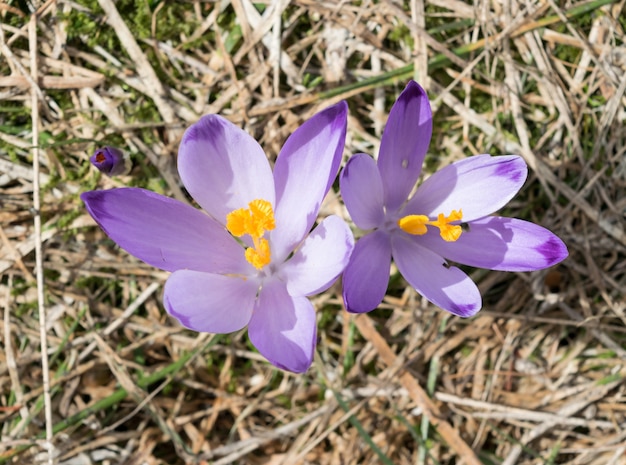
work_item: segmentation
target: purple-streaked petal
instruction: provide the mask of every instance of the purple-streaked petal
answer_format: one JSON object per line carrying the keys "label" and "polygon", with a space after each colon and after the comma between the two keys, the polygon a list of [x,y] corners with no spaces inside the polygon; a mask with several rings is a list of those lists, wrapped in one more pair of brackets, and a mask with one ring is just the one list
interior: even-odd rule
{"label": "purple-streaked petal", "polygon": [[222,224],[226,224],[226,215],[236,209],[248,207],[248,203],[256,199],[263,199],[275,206],[275,195],[273,179],[270,165],[261,147],[249,134],[227,120],[217,115],[206,115],[185,132],[179,148],[178,169],[184,185],[193,198],[199,203],[201,207]]}
{"label": "purple-streaked petal", "polygon": [[404,214],[420,214],[435,218],[440,212],[447,216],[454,210],[462,210],[463,217],[462,221],[466,222],[487,216],[504,206],[519,190],[525,182],[527,174],[527,166],[523,159],[516,155],[499,156],[479,155],[467,158],[448,165],[435,173],[419,186],[415,194],[404,209]]}
{"label": "purple-streaked petal", "polygon": [[399,270],[409,284],[415,288],[419,293],[435,305],[460,317],[471,317],[481,309],[482,301],[479,290],[473,281],[462,271],[456,267],[448,265],[444,259],[434,252],[420,245],[415,238],[400,234],[392,236],[392,247],[394,260]]}
{"label": "purple-streaked petal", "polygon": [[334,180],[338,171],[344,146],[347,121],[347,103],[341,102],[315,115],[301,126],[288,138],[277,159],[274,170],[274,176],[276,188],[276,205],[275,210],[276,228],[271,234],[274,253],[278,260],[284,260],[311,229],[323,199]]}
{"label": "purple-streaked petal", "polygon": [[281,270],[281,276],[287,284],[287,289],[290,295],[295,296],[311,295],[316,294],[328,288],[336,279],[348,263],[354,244],[353,234],[345,222],[337,216],[329,216],[322,221],[308,236],[290,259],[284,264]]}
{"label": "purple-streaked petal", "polygon": [[382,180],[376,162],[367,154],[356,154],[349,159],[340,175],[340,183],[341,195],[353,221],[360,228],[366,230],[380,226],[384,219],[383,192]]}
{"label": "purple-streaked petal", "polygon": [[91,164],[103,173],[109,176],[114,176],[126,174],[130,172],[132,165],[128,155],[116,148],[108,146],[106,146],[96,150],[90,158]]}
{"label": "purple-streaked petal", "polygon": [[385,204],[388,210],[395,210],[403,204],[412,190],[420,174],[422,165],[429,145],[432,133],[432,113],[426,92],[414,81],[410,81],[391,109],[387,123],[382,136],[378,164],[385,192]]}
{"label": "purple-streaked petal", "polygon": [[259,294],[248,330],[250,340],[263,356],[267,358],[271,363],[280,368],[297,373],[305,372],[311,365],[316,342],[316,317],[314,309],[310,301],[305,297],[291,297],[283,283],[277,279],[265,284]]}
{"label": "purple-streaked petal", "polygon": [[389,236],[383,231],[377,230],[362,237],[357,241],[349,262],[342,277],[344,303],[347,311],[354,313],[364,313],[375,309],[382,301],[385,295],[389,281],[391,258],[391,248]]}
{"label": "purple-streaked petal", "polygon": [[556,235],[544,228],[533,223],[513,218],[495,217],[487,217],[468,224],[469,230],[462,233],[459,239],[455,242],[447,242],[442,240],[437,236],[429,234],[420,238],[420,242],[434,251],[452,261],[471,266],[495,270],[508,271],[531,271],[546,268],[556,264],[566,258],[568,254],[566,246]]}
{"label": "purple-streaked petal", "polygon": [[254,307],[258,285],[257,280],[186,270],[180,270],[173,273],[166,282],[164,292],[164,305],[167,312],[187,328],[198,332],[221,333],[229,333],[240,330],[249,323]]}
{"label": "purple-streaked petal", "polygon": [[111,239],[129,253],[151,265],[167,271],[174,271],[184,269],[218,273],[240,273],[249,272],[251,267],[245,260],[243,247],[236,242],[217,222],[201,211],[179,201],[140,188],[120,188],[118,189],[84,192],[81,196],[89,213]]}

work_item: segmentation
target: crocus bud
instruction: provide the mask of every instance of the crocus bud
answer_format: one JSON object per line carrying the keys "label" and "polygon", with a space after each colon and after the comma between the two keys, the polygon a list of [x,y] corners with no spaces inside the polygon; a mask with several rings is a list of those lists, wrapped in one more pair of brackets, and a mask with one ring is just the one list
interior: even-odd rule
{"label": "crocus bud", "polygon": [[91,156],[90,161],[97,169],[108,176],[112,176],[128,174],[131,168],[131,162],[129,156],[118,149],[109,146],[105,146],[96,150],[94,154]]}

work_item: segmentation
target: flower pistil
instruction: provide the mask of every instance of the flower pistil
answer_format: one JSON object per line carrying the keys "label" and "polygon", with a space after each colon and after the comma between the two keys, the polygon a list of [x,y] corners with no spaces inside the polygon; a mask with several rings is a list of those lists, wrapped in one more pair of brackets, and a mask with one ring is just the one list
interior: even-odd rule
{"label": "flower pistil", "polygon": [[245,252],[245,256],[246,260],[259,270],[271,262],[271,254],[269,242],[263,237],[266,231],[274,230],[275,226],[274,212],[272,206],[267,200],[257,199],[248,204],[249,208],[241,208],[230,212],[227,216],[226,228],[233,236],[240,237],[248,233],[252,239],[253,243],[253,247],[248,247]]}
{"label": "flower pistil", "polygon": [[453,222],[462,220],[462,209],[454,210],[447,216],[440,212],[436,220],[431,220],[425,215],[408,215],[401,218],[397,222],[399,227],[408,234],[415,235],[424,235],[427,231],[427,225],[434,226],[439,228],[441,237],[448,242],[452,242],[457,241],[463,231],[462,225],[456,224],[449,224]]}

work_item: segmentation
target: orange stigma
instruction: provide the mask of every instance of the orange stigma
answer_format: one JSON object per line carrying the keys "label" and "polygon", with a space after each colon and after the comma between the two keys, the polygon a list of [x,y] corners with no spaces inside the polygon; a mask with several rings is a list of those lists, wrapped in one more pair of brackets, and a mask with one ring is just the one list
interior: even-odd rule
{"label": "orange stigma", "polygon": [[272,206],[267,200],[257,199],[248,204],[248,209],[243,208],[232,211],[227,215],[226,227],[228,231],[236,237],[240,237],[247,234],[252,238],[253,246],[246,249],[245,254],[246,260],[259,270],[271,262],[271,254],[269,242],[263,237],[266,231],[274,230],[275,226],[274,212]]}
{"label": "orange stigma", "polygon": [[454,210],[446,217],[443,213],[439,213],[436,220],[431,220],[425,215],[408,215],[398,220],[398,226],[404,231],[412,235],[424,235],[427,231],[427,226],[434,226],[439,228],[441,237],[448,242],[452,242],[457,241],[463,231],[462,226],[450,223],[462,220],[462,210]]}

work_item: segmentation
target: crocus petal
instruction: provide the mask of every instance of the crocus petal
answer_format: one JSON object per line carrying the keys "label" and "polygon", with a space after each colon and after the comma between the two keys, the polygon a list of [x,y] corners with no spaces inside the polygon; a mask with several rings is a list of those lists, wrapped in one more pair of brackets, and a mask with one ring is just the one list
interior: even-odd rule
{"label": "crocus petal", "polygon": [[184,185],[193,198],[199,203],[201,207],[222,224],[226,224],[226,215],[236,209],[248,207],[248,203],[256,199],[263,199],[275,205],[275,196],[272,172],[268,161],[261,147],[249,134],[227,120],[217,115],[206,115],[185,132],[179,148],[178,169]]}
{"label": "crocus petal", "polygon": [[434,304],[458,316],[469,317],[477,313],[481,308],[482,302],[479,290],[473,281],[462,271],[457,267],[449,266],[443,258],[432,251],[422,246],[413,238],[399,234],[392,236],[392,247],[394,260],[399,270],[410,285],[414,287],[420,294]]}
{"label": "crocus petal", "polygon": [[248,330],[250,340],[263,356],[276,366],[292,372],[301,373],[307,370],[311,366],[316,340],[316,317],[314,309],[310,301],[305,297],[294,297],[290,296],[284,284],[277,279],[265,284],[259,294]]}
{"label": "crocus petal", "polygon": [[84,192],[81,196],[89,213],[112,240],[129,253],[151,265],[167,271],[173,271],[186,268],[201,271],[219,273],[242,273],[250,270],[250,265],[245,261],[243,249],[219,224],[203,212],[176,200],[140,188],[120,188],[118,189]]}
{"label": "crocus petal", "polygon": [[432,133],[432,113],[426,92],[414,81],[410,81],[391,109],[387,123],[382,136],[378,164],[385,192],[385,204],[389,210],[394,210],[404,203],[412,190],[420,174],[422,165],[429,145]]}
{"label": "crocus petal", "polygon": [[381,176],[375,161],[369,156],[365,154],[356,154],[349,159],[341,173],[340,180],[340,187],[343,200],[354,223],[360,228],[366,230],[378,227],[384,220],[383,188]]}
{"label": "crocus petal", "polygon": [[173,273],[166,282],[164,292],[164,305],[168,313],[175,318],[185,327],[199,332],[222,333],[228,333],[240,330],[249,323],[255,303],[258,284],[255,280],[187,270],[180,270]]}
{"label": "crocus petal", "polygon": [[533,223],[513,218],[495,217],[487,217],[470,223],[467,231],[462,233],[459,239],[455,242],[446,242],[435,236],[427,235],[420,242],[448,259],[458,263],[482,268],[505,271],[531,271],[549,267],[565,259],[568,254],[565,244],[555,235],[546,229]]}
{"label": "crocus petal", "polygon": [[323,199],[334,180],[338,171],[344,146],[347,121],[347,103],[341,102],[317,114],[303,124],[288,138],[277,159],[274,170],[277,203],[275,213],[277,228],[271,233],[274,256],[279,260],[284,260],[311,229]]}
{"label": "crocus petal", "polygon": [[357,241],[349,262],[343,274],[342,280],[343,284],[343,297],[346,310],[353,313],[364,313],[375,309],[382,301],[385,295],[390,276],[391,248],[389,236],[383,231],[377,230],[362,237]]}
{"label": "crocus petal", "polygon": [[284,264],[281,270],[281,275],[287,284],[287,290],[291,296],[299,296],[316,294],[328,288],[343,270],[347,264],[354,245],[353,234],[345,222],[337,216],[329,216],[322,221],[308,236],[292,257]]}
{"label": "crocus petal", "polygon": [[446,166],[429,177],[423,184],[419,186],[415,194],[404,209],[405,214],[420,214],[436,218],[440,212],[447,216],[454,210],[462,210],[463,222],[473,221],[491,214],[505,205],[519,190],[525,182],[527,174],[527,166],[521,157],[515,155],[499,156],[479,155],[470,157]]}

